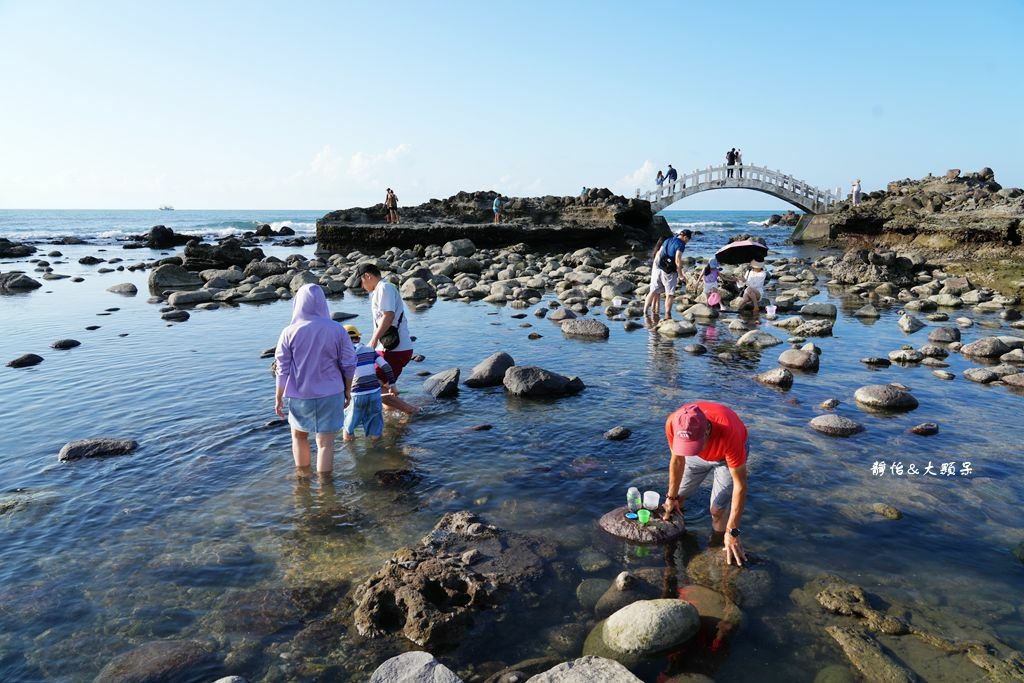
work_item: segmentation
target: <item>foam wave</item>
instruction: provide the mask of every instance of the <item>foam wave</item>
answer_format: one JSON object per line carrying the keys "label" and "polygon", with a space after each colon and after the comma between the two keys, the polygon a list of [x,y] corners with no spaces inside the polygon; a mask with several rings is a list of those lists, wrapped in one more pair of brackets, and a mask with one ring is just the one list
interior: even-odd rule
{"label": "foam wave", "polygon": [[683,222],[669,221],[669,225],[691,228],[698,227],[696,228],[705,227],[730,227],[736,225],[736,223],[729,221],[707,221]]}

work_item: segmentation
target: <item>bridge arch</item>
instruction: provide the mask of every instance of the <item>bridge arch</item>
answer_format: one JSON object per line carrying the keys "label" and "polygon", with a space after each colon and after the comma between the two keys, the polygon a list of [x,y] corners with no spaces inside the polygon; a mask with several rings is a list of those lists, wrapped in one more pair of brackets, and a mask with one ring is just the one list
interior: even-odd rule
{"label": "bridge arch", "polygon": [[753,165],[721,165],[698,170],[682,175],[673,183],[667,182],[645,193],[637,189],[637,197],[650,201],[655,212],[660,212],[675,202],[697,193],[722,189],[748,189],[761,192],[783,200],[810,214],[829,213],[841,199],[837,192],[819,189],[780,171]]}

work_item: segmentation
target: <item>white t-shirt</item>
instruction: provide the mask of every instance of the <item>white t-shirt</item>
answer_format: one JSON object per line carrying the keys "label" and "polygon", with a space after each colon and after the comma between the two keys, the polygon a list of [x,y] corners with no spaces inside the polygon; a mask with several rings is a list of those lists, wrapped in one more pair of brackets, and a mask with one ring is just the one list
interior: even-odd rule
{"label": "white t-shirt", "polygon": [[758,272],[752,269],[748,271],[745,279],[746,285],[760,292],[763,291],[765,280],[766,279],[767,271],[763,269]]}
{"label": "white t-shirt", "polygon": [[[390,351],[403,351],[412,350],[413,346],[408,325],[408,316],[405,312],[404,303],[397,288],[391,283],[382,279],[371,294],[370,300],[374,329],[380,324],[380,320],[387,311],[394,311],[395,317],[391,324],[398,326],[400,342],[398,346]],[[377,350],[385,350],[378,342]]]}

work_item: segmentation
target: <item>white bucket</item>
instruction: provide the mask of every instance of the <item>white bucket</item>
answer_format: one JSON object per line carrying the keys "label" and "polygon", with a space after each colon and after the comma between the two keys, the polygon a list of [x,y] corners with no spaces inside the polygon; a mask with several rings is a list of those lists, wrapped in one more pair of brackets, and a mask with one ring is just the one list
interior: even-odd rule
{"label": "white bucket", "polygon": [[776,315],[777,308],[776,305],[767,305],[765,311],[766,309],[766,318],[773,319]]}
{"label": "white bucket", "polygon": [[655,491],[645,491],[643,495],[643,506],[649,510],[656,510],[660,503],[660,494]]}

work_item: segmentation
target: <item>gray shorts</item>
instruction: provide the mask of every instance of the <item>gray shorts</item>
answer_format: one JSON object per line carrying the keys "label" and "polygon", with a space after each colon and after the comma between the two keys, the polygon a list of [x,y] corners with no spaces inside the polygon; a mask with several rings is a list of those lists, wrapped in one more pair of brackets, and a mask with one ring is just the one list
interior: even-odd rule
{"label": "gray shorts", "polygon": [[714,476],[710,502],[711,509],[723,510],[730,509],[733,486],[733,479],[726,461],[708,461],[698,456],[687,456],[685,460],[685,467],[679,495],[682,500],[689,500],[695,495],[698,489],[709,473],[714,472]]}

